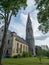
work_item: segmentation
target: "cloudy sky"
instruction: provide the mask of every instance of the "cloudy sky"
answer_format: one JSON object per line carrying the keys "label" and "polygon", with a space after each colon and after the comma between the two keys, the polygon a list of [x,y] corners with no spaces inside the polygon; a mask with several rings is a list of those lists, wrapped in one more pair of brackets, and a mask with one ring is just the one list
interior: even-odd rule
{"label": "cloudy sky", "polygon": [[11,31],[15,31],[17,34],[18,35],[23,38],[25,39],[26,33],[25,35],[26,31],[26,24],[28,15],[28,11],[30,14],[30,18],[32,22],[32,26],[33,28],[35,41],[35,45],[48,45],[49,47],[49,33],[45,34],[46,35],[42,34],[42,32],[38,30],[39,22],[38,24],[37,15],[38,10],[37,12],[36,8],[35,4],[34,6],[35,2],[34,0],[27,0],[27,5],[28,5],[25,10],[22,8],[21,7],[21,11],[20,9],[16,17],[12,17],[12,18],[9,28]]}

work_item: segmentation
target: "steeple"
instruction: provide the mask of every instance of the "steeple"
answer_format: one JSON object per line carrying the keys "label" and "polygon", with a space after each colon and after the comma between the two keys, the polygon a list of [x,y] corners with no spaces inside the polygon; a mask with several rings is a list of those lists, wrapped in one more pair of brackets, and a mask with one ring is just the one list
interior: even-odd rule
{"label": "steeple", "polygon": [[30,14],[28,12],[28,19],[30,19]]}
{"label": "steeple", "polygon": [[35,55],[35,45],[33,33],[32,24],[30,17],[30,16],[29,12],[28,15],[26,27],[26,41],[29,47],[29,50],[33,53],[31,54]]}
{"label": "steeple", "polygon": [[30,22],[31,24],[30,14],[28,13],[27,23],[29,23]]}

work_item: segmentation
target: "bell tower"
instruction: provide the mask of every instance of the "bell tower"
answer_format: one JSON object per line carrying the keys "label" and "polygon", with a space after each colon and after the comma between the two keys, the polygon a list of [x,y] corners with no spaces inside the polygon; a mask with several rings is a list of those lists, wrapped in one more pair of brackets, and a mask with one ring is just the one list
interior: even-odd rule
{"label": "bell tower", "polygon": [[29,47],[29,51],[31,51],[34,56],[35,54],[35,43],[33,33],[32,24],[29,13],[28,16],[26,27],[26,41]]}

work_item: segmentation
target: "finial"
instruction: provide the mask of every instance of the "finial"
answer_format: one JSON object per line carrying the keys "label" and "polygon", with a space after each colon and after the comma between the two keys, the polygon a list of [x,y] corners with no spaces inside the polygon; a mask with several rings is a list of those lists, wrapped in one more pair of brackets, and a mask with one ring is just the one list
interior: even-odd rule
{"label": "finial", "polygon": [[30,13],[28,13],[28,18],[30,18]]}

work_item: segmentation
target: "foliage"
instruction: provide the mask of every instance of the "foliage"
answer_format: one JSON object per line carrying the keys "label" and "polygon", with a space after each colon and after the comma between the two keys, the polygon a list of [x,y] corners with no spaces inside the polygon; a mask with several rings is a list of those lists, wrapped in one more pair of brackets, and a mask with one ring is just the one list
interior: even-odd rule
{"label": "foliage", "polygon": [[47,54],[48,50],[43,50],[42,49],[43,57],[47,57]]}
{"label": "foliage", "polygon": [[42,30],[43,33],[47,33],[49,30],[49,0],[35,0],[37,6],[38,14],[37,13],[38,22],[40,23],[39,30]]}
{"label": "foliage", "polygon": [[49,59],[49,51],[47,51],[46,55]]}
{"label": "foliage", "polygon": [[23,52],[22,54],[14,55],[13,58],[19,58],[28,57],[32,57],[32,56],[31,52]]}
{"label": "foliage", "polygon": [[37,47],[36,50],[36,56],[39,58],[40,64],[42,60],[44,58],[49,58],[49,50],[44,50],[40,48],[42,47]]}
{"label": "foliage", "polygon": [[42,55],[42,51],[41,47],[38,46],[36,49],[36,55],[38,56]]}
{"label": "foliage", "polygon": [[3,19],[4,18],[5,20],[5,15],[6,13],[6,17],[9,19],[11,15],[11,14],[16,16],[17,13],[20,8],[21,10],[21,7],[24,7],[25,9],[26,5],[26,0],[19,0],[21,1],[17,0],[0,0],[0,20],[2,18]]}
{"label": "foliage", "polygon": [[15,55],[11,58],[21,58],[22,57],[19,53],[18,55]]}
{"label": "foliage", "polygon": [[32,53],[30,52],[23,52],[22,57],[32,57]]}
{"label": "foliage", "polygon": [[17,58],[17,55],[15,55],[11,58]]}
{"label": "foliage", "polygon": [[39,59],[39,60],[41,64],[43,54],[42,51],[41,47],[38,47],[37,52],[37,54],[36,54]]}
{"label": "foliage", "polygon": [[36,56],[39,57],[49,57],[49,50],[45,50],[41,49],[42,48],[38,46],[36,49]]}

